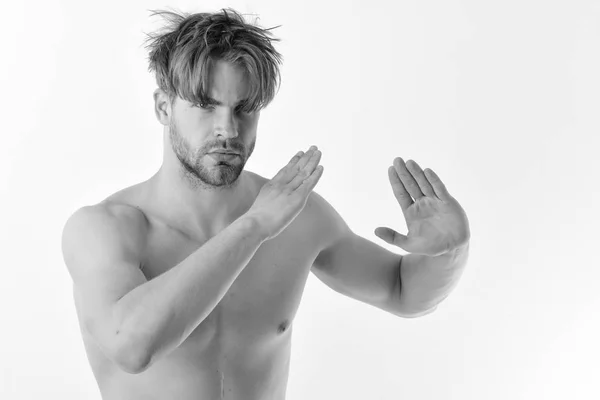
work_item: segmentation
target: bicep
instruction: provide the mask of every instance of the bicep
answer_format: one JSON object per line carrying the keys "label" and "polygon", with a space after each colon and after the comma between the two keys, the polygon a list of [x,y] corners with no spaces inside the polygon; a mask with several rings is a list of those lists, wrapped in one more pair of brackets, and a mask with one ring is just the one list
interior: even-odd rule
{"label": "bicep", "polygon": [[115,306],[120,298],[147,280],[139,268],[139,261],[135,244],[130,240],[136,240],[135,236],[129,235],[126,228],[107,210],[95,206],[81,208],[71,216],[65,225],[62,238],[62,248],[64,260],[73,281],[73,288],[77,311],[82,326],[94,339],[108,357],[114,360],[121,345],[117,333],[120,323],[115,316]]}

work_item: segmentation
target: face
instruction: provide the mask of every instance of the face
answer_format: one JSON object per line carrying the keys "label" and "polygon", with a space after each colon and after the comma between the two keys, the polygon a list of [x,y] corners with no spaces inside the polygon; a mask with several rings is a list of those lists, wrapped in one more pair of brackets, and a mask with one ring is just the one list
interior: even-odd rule
{"label": "face", "polygon": [[[169,123],[169,135],[173,151],[191,182],[208,189],[225,188],[232,186],[237,180],[254,149],[256,138],[256,130],[260,112],[245,113],[241,109],[246,98],[249,86],[243,70],[226,62],[220,61],[213,66],[208,95],[215,101],[208,104],[195,105],[180,98],[176,98]],[[237,153],[237,156],[225,157],[212,153],[216,151],[231,151]]]}

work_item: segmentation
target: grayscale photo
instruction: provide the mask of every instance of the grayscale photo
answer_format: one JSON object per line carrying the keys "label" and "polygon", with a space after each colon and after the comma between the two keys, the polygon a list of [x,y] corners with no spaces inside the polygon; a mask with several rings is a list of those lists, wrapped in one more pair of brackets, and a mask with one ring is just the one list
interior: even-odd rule
{"label": "grayscale photo", "polygon": [[1,157],[4,267],[2,299],[6,312],[0,367],[0,399],[192,400],[275,400],[342,399],[413,400],[600,399],[598,379],[600,279],[593,252],[598,236],[600,120],[600,4],[593,1],[478,2],[467,0],[437,1],[280,2],[272,1],[144,1],[91,3],[65,0],[52,2],[13,2],[6,7],[2,27],[2,78],[5,131]]}

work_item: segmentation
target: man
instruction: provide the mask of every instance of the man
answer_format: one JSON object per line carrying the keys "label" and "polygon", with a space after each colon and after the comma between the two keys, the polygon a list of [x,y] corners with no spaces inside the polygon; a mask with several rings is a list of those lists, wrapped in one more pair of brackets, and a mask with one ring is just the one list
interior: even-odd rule
{"label": "man", "polygon": [[74,300],[89,361],[104,400],[131,399],[284,399],[289,371],[292,324],[310,270],[334,290],[401,317],[417,317],[433,311],[455,286],[465,266],[470,233],[465,213],[434,172],[397,157],[387,173],[407,222],[408,236],[380,227],[375,234],[411,253],[401,257],[353,233],[329,203],[313,191],[323,172],[317,146],[297,154],[270,180],[243,169],[253,151],[260,111],[274,98],[280,57],[271,44],[267,31],[247,23],[232,9],[213,14],[178,15],[172,12],[158,12],[171,22],[164,33],[150,36],[150,69],[155,72],[159,88],[154,93],[156,119],[163,125],[164,157],[160,170],[146,181],[124,189],[95,205],[79,208],[65,224],[62,240],[64,259],[74,283]]}

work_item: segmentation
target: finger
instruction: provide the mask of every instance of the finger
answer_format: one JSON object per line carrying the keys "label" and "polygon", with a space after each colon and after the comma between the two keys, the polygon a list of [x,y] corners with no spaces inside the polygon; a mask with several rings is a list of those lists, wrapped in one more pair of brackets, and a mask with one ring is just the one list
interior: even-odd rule
{"label": "finger", "polygon": [[427,178],[431,184],[436,193],[437,197],[444,201],[448,201],[452,199],[452,197],[447,190],[444,184],[438,176],[432,169],[426,168],[424,172]]}
{"label": "finger", "polygon": [[304,154],[303,150],[298,152],[297,154],[292,157],[286,166],[279,170],[279,172],[271,179],[274,180],[278,180],[282,179],[285,175],[298,161]]}
{"label": "finger", "polygon": [[302,182],[297,191],[301,191],[305,194],[313,190],[316,185],[320,179],[323,173],[324,168],[321,164],[314,169],[311,175]]}
{"label": "finger", "polygon": [[426,196],[435,197],[436,195],[430,183],[425,176],[423,171],[416,161],[410,159],[406,164],[406,166],[416,181],[422,193]]}
{"label": "finger", "polygon": [[296,159],[295,157],[284,170],[279,181],[285,185],[289,183],[297,174],[304,166],[307,162],[305,160],[309,159],[312,155],[312,149],[317,146],[311,146],[307,152],[300,152],[295,156],[301,155]]}
{"label": "finger", "polygon": [[391,185],[395,196],[403,212],[406,213],[407,208],[413,204],[413,200],[410,195],[406,190],[403,184],[400,180],[394,167],[390,166],[388,169],[388,174]]}
{"label": "finger", "polygon": [[408,170],[402,158],[398,157],[394,160],[394,166],[397,173],[400,179],[406,190],[414,199],[418,199],[424,196],[419,186],[412,175]]}
{"label": "finger", "polygon": [[311,159],[315,151],[317,151],[317,146],[313,145],[312,145],[302,158],[300,159],[296,165],[296,169],[297,171],[301,171],[307,164]]}
{"label": "finger", "polygon": [[319,162],[321,157],[321,153],[319,150],[315,150],[312,155],[305,165],[297,174],[288,185],[289,189],[292,191],[297,189],[303,182],[306,179],[312,174]]}
{"label": "finger", "polygon": [[374,232],[376,236],[377,236],[386,242],[390,244],[395,245],[401,248],[406,250],[405,248],[407,240],[407,236],[401,234],[390,228],[384,227],[377,227]]}

